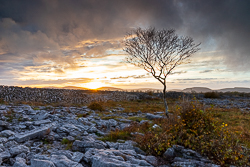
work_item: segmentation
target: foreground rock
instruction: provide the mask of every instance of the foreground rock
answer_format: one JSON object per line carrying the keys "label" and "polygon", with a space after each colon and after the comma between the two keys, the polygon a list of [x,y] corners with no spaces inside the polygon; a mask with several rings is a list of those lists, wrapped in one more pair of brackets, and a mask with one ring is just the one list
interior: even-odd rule
{"label": "foreground rock", "polygon": [[[192,150],[186,149],[180,146],[175,146],[168,149],[164,155],[164,159],[160,161],[158,157],[151,156],[147,156],[146,153],[136,146],[136,143],[132,141],[106,142],[99,140],[99,137],[109,133],[111,130],[120,129],[124,129],[130,126],[133,121],[129,117],[139,117],[144,119],[139,123],[153,122],[149,120],[162,118],[164,113],[160,112],[156,112],[155,114],[138,112],[139,113],[120,113],[117,111],[122,111],[122,108],[117,108],[111,111],[106,117],[113,119],[105,119],[105,117],[101,117],[94,111],[86,107],[63,107],[41,106],[32,107],[28,105],[0,105],[1,112],[0,113],[0,166],[29,167],[120,167],[141,167],[146,166],[150,167],[163,165],[168,166],[216,166],[210,161],[199,154]],[[85,116],[79,118],[79,113]],[[156,124],[152,127],[157,128]]]}
{"label": "foreground rock", "polygon": [[145,166],[154,167],[146,161],[140,156],[142,155],[137,155],[137,153],[135,151],[131,150],[116,150],[112,149],[106,150],[100,149],[90,149],[85,153],[84,158],[84,159],[87,163],[91,164],[92,167],[101,167],[99,166],[106,167],[130,167],[135,166],[133,167],[140,166]]}
{"label": "foreground rock", "polygon": [[34,130],[23,133],[17,134],[15,136],[15,140],[18,142],[23,142],[28,140],[37,138],[41,138],[46,135],[50,133],[50,128],[53,126],[51,125],[47,126],[45,126],[40,128],[34,129]]}

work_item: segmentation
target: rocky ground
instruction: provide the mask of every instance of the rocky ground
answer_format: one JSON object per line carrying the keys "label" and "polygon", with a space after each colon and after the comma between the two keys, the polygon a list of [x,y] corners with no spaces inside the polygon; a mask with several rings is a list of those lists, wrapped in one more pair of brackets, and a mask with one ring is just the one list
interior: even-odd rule
{"label": "rocky ground", "polygon": [[[130,116],[139,116],[144,118],[150,119],[162,117],[162,111],[156,114],[142,113],[141,112],[128,114],[120,112],[124,108],[114,108],[107,117],[120,115],[120,119],[103,119],[94,111],[86,107],[76,108],[78,107],[64,107],[40,106],[32,107],[28,105],[0,105],[0,113],[1,117],[0,126],[0,162],[2,166],[25,167],[29,166],[32,167],[80,167],[84,166],[101,167],[120,167],[159,166],[216,166],[209,160],[192,150],[186,149],[177,145],[167,150],[164,155],[164,159],[159,160],[156,156],[147,156],[143,151],[139,149],[133,141],[105,142],[97,139],[115,128],[122,129],[130,125],[131,120],[127,119]],[[77,117],[78,114],[86,115],[86,117]]]}
{"label": "rocky ground", "polygon": [[[123,129],[129,126],[132,122],[128,117],[139,117],[144,119],[140,123],[154,119],[163,117],[163,112],[149,113],[143,113],[139,111],[136,113],[126,113],[122,112],[124,109],[120,107],[112,109],[109,114],[101,117],[97,111],[92,110],[87,107],[71,107],[33,106],[21,104],[11,103],[12,101],[33,101],[37,98],[44,102],[63,102],[69,104],[80,102],[98,101],[98,99],[129,100],[145,98],[152,98],[146,94],[136,93],[138,94],[130,94],[122,92],[107,92],[103,94],[94,95],[84,94],[80,96],[81,93],[76,90],[52,90],[52,94],[48,89],[37,89],[13,87],[0,87],[0,97],[9,103],[0,105],[0,165],[4,166],[25,167],[29,166],[32,167],[79,167],[83,166],[90,167],[120,167],[159,166],[163,167],[172,166],[187,166],[191,167],[206,166],[217,166],[210,161],[193,150],[187,149],[177,145],[167,150],[162,159],[152,156],[148,156],[142,150],[137,147],[134,141],[104,142],[99,140],[100,136],[104,136],[112,130],[119,129]],[[200,98],[199,100],[207,106],[213,105],[224,108],[239,108],[245,112],[249,112],[250,108],[250,99],[244,98],[228,99],[230,98],[218,99],[210,99]],[[170,96],[180,96],[174,94]]]}

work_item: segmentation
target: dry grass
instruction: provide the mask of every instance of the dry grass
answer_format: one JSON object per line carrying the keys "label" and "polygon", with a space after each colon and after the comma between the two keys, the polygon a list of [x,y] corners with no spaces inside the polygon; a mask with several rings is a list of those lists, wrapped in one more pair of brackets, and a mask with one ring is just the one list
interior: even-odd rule
{"label": "dry grass", "polygon": [[[151,113],[155,112],[164,111],[165,110],[164,105],[162,99],[155,99],[153,100],[144,100],[126,101],[122,101],[116,102],[112,101],[104,102],[100,102],[101,105],[106,109],[112,109],[117,107],[121,107],[125,110],[121,112],[130,113],[134,113],[139,111],[139,110],[144,113]],[[172,109],[173,104],[174,106],[175,100],[169,99],[168,99],[168,103],[170,110],[171,113]]]}
{"label": "dry grass", "polygon": [[[216,163],[226,167],[229,164],[240,166],[249,165],[248,162],[249,151],[245,150],[243,146],[249,146],[249,122],[250,118],[249,114],[243,113],[236,109],[207,108],[204,112],[204,106],[197,101],[193,102],[188,101],[175,106],[171,106],[173,113],[169,119],[160,119],[154,120],[152,124],[146,123],[141,125],[135,122],[129,127],[121,131],[117,130],[109,135],[103,138],[103,140],[115,141],[118,139],[131,139],[137,142],[139,147],[147,153],[151,155],[160,156],[170,147],[176,144],[185,146],[186,147],[197,151],[203,155],[208,157]],[[125,110],[133,106],[139,106],[142,112],[152,111],[147,108],[149,104],[146,100],[145,102],[135,102],[131,105],[127,105],[126,102],[119,103],[120,106],[126,103]],[[137,135],[130,136],[131,132],[137,132]],[[159,125],[159,128],[153,128],[154,123],[155,124]],[[152,106],[158,104],[153,102]]]}
{"label": "dry grass", "polygon": [[214,115],[220,123],[224,123],[228,125],[229,130],[234,132],[239,135],[242,140],[246,142],[245,143],[250,149],[250,112],[243,112],[239,109],[236,108],[232,109],[228,109],[214,108]]}

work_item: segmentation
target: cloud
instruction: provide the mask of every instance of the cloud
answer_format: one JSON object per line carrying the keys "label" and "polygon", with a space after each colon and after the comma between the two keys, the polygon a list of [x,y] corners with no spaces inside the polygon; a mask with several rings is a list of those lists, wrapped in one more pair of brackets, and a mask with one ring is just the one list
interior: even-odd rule
{"label": "cloud", "polygon": [[[19,76],[18,72],[24,72],[26,66],[34,66],[34,70],[44,72],[61,74],[70,69],[77,69],[84,66],[83,57],[92,58],[103,57],[113,54],[120,53],[122,46],[120,42],[128,31],[139,26],[143,28],[151,26],[158,29],[165,28],[173,28],[182,35],[187,35],[193,37],[196,42],[202,42],[202,52],[207,53],[215,59],[220,56],[222,60],[216,60],[217,65],[222,63],[231,71],[250,71],[250,42],[249,38],[250,34],[250,14],[250,1],[224,0],[212,0],[206,1],[188,0],[159,0],[155,1],[149,0],[111,0],[107,1],[99,0],[74,0],[74,2],[67,0],[38,0],[34,1],[26,0],[13,0],[9,1],[0,0],[0,78],[9,75],[14,80]],[[191,65],[194,67],[207,66],[213,59]],[[175,73],[183,73],[187,70],[185,69]]]}
{"label": "cloud", "polygon": [[110,79],[114,79],[112,80],[117,79],[127,79],[131,78],[136,79],[146,78],[150,78],[149,75],[132,75],[130,76],[122,76],[110,78]]}
{"label": "cloud", "polygon": [[[185,79],[176,79],[174,80],[181,81],[190,81],[203,80],[215,80],[219,78],[187,78]],[[222,79],[221,77],[220,79]]]}
{"label": "cloud", "polygon": [[205,70],[203,71],[198,72],[201,73],[209,73],[215,70]]}
{"label": "cloud", "polygon": [[[206,48],[215,48],[216,50],[220,50],[223,55],[223,63],[230,69],[237,71],[249,71],[250,67],[248,64],[250,61],[250,42],[249,38],[250,34],[250,20],[248,19],[250,16],[250,1],[225,0],[215,1],[217,0],[203,1],[190,0],[192,1],[179,0],[180,8],[183,14],[182,17],[184,21],[185,29],[186,33],[192,36],[197,40],[203,43],[202,48],[206,50]],[[218,53],[214,53],[214,57],[218,55]]]}
{"label": "cloud", "polygon": [[36,85],[51,84],[51,85],[55,84],[57,85],[62,84],[73,83],[71,82],[76,83],[87,83],[93,80],[94,79],[88,78],[74,78],[70,79],[66,79],[50,80],[41,80],[43,81],[34,79],[20,81],[18,82],[22,85]]}

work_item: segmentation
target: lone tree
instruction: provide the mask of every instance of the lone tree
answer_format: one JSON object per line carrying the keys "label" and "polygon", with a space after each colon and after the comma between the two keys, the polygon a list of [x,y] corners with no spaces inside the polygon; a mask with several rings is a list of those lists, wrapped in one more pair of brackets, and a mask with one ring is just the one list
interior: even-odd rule
{"label": "lone tree", "polygon": [[200,43],[199,44],[195,44],[193,39],[190,37],[177,36],[174,29],[165,30],[167,29],[159,30],[154,29],[156,28],[151,28],[145,29],[137,28],[125,36],[124,45],[124,51],[128,53],[128,55],[125,59],[125,61],[139,67],[144,68],[147,72],[151,73],[154,78],[155,78],[164,86],[163,91],[163,97],[165,108],[165,113],[168,118],[168,107],[166,99],[166,79],[168,75],[172,74],[174,68],[182,64],[187,62],[188,58],[200,49],[199,47]]}

